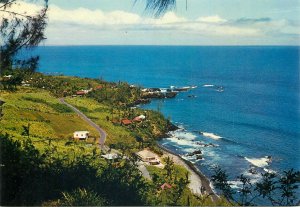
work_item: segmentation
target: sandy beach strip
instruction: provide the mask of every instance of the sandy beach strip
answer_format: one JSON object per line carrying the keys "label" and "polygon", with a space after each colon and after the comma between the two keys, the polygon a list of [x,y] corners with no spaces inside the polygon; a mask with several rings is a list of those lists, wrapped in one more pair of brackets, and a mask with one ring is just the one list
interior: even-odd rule
{"label": "sandy beach strip", "polygon": [[193,193],[198,195],[202,195],[201,190],[201,186],[203,186],[205,190],[205,194],[211,195],[211,198],[215,203],[219,198],[213,191],[210,185],[210,183],[208,179],[190,162],[182,158],[164,147],[160,145],[157,145],[162,149],[163,153],[163,157],[167,157],[169,156],[173,160],[175,164],[180,165],[184,167],[188,170],[190,174],[189,176],[190,184],[189,182],[189,187]]}

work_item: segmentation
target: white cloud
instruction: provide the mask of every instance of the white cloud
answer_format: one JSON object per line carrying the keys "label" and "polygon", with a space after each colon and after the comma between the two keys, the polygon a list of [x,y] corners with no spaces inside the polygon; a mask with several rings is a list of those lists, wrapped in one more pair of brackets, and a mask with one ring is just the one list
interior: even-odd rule
{"label": "white cloud", "polygon": [[100,10],[89,10],[84,8],[80,8],[73,10],[64,10],[54,5],[50,5],[48,14],[50,23],[57,22],[65,23],[69,23],[81,25],[93,25],[97,26],[108,25],[116,25],[137,24],[142,20],[139,16],[135,14],[122,11],[116,11],[105,13]]}
{"label": "white cloud", "polygon": [[200,17],[195,21],[198,21],[208,23],[223,23],[227,22],[227,20],[220,17],[217,15],[212,16]]}
{"label": "white cloud", "polygon": [[[250,18],[243,18],[235,20],[228,20],[217,15],[209,16],[202,16],[192,20],[179,16],[173,12],[169,12],[159,19],[143,17],[137,14],[118,10],[110,12],[105,12],[99,9],[92,10],[84,8],[78,8],[70,10],[63,9],[55,5],[50,5],[48,13],[49,23],[47,30],[48,42],[55,44],[62,44],[70,41],[75,44],[83,44],[87,42],[90,44],[104,44],[103,40],[113,42],[112,38],[120,38],[120,43],[127,44],[127,41],[143,41],[153,37],[164,40],[173,41],[177,45],[179,40],[185,42],[192,42],[193,37],[196,43],[200,37],[211,40],[218,39],[219,42],[227,43],[227,40],[241,41],[260,42],[265,38],[269,42],[273,39],[276,43],[276,37],[284,35],[294,35],[293,41],[298,40],[300,32],[298,24],[292,24],[288,21],[284,19],[278,20],[273,20],[269,18],[252,19]],[[13,8],[13,11],[22,12],[33,14],[42,7],[32,3],[26,3],[22,1],[19,5]],[[109,42],[104,43],[109,44]]]}

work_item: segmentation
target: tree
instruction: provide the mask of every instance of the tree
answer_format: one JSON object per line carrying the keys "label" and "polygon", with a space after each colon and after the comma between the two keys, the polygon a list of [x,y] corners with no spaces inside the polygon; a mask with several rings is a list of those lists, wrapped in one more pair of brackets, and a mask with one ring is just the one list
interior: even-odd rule
{"label": "tree", "polygon": [[0,66],[0,75],[10,72],[14,69],[22,69],[26,71],[31,72],[35,71],[37,67],[39,58],[38,56],[27,58],[29,59],[18,59],[17,56],[21,50],[30,50],[36,46],[45,39],[44,33],[47,23],[47,18],[46,14],[48,9],[48,0],[43,0],[44,4],[42,8],[39,12],[34,15],[28,15],[27,12],[29,11],[19,12],[15,12],[13,9],[19,6],[20,2],[16,0],[0,0]]}
{"label": "tree", "polygon": [[174,163],[173,159],[172,159],[168,156],[165,160],[165,165],[164,169],[166,178],[167,178],[168,182],[171,182],[172,180],[172,178],[174,170]]}
{"label": "tree", "polygon": [[23,130],[21,134],[21,135],[26,136],[29,138],[30,134],[30,124],[29,122],[27,126],[23,125],[22,128],[23,126]]}
{"label": "tree", "polygon": [[280,175],[280,174],[271,173],[267,172],[262,174],[262,179],[256,183],[252,184],[250,179],[243,175],[238,176],[239,181],[242,185],[240,189],[236,191],[232,189],[230,184],[228,181],[228,176],[225,171],[219,168],[215,170],[215,173],[212,177],[212,181],[215,187],[220,190],[224,197],[232,204],[237,204],[243,206],[255,205],[255,199],[260,198],[270,201],[272,205],[285,206],[292,206],[298,204],[300,200],[297,200],[296,191],[298,187],[300,172],[292,169],[285,171]]}
{"label": "tree", "polygon": [[101,206],[106,205],[106,201],[96,193],[92,191],[88,191],[85,189],[78,188],[71,192],[72,193],[64,192],[62,193],[63,195],[62,199],[57,203],[62,206]]}
{"label": "tree", "polygon": [[[174,9],[176,5],[176,0],[146,0],[146,7],[145,9],[149,11],[154,12],[154,15],[157,17],[161,16],[163,13],[171,9]],[[139,0],[135,0],[136,3]]]}

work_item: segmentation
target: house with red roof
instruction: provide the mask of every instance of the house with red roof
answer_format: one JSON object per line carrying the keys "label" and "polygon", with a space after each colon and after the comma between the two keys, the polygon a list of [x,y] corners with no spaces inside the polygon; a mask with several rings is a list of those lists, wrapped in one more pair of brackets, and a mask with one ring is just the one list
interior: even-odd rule
{"label": "house with red roof", "polygon": [[165,184],[161,185],[161,189],[163,190],[167,189],[171,189],[173,187],[169,184],[167,183],[163,183]]}
{"label": "house with red roof", "polygon": [[78,91],[77,90],[76,95],[81,96],[86,94],[85,91]]}
{"label": "house with red roof", "polygon": [[126,126],[132,124],[132,121],[128,119],[122,119],[121,121],[121,125],[122,124]]}
{"label": "house with red roof", "polygon": [[95,90],[100,90],[104,87],[101,85],[99,85],[95,87]]}
{"label": "house with red roof", "polygon": [[131,121],[136,122],[141,122],[143,120],[139,117],[136,117]]}

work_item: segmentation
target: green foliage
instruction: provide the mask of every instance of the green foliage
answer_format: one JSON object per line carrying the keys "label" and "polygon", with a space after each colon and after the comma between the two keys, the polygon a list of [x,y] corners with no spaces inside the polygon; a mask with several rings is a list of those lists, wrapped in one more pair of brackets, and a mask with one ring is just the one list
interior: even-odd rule
{"label": "green foliage", "polygon": [[91,131],[90,135],[93,137],[98,137],[98,132],[75,114],[72,110],[60,102],[54,97],[49,94],[49,92],[42,91],[35,89],[31,89],[28,93],[25,89],[21,89],[20,91],[12,93],[1,94],[1,98],[6,102],[2,107],[3,118],[0,121],[0,131],[7,132],[19,138],[24,131],[23,126],[30,124],[30,136],[37,138],[68,138],[72,137],[74,131],[84,130]]}
{"label": "green foliage", "polygon": [[219,168],[218,167],[215,171],[215,173],[212,177],[212,179],[211,179],[214,184],[214,186],[218,189],[220,189],[225,197],[228,201],[232,201],[233,200],[233,196],[234,192],[229,183],[228,182],[228,174],[227,176],[226,172]]}
{"label": "green foliage", "polygon": [[[147,166],[147,170],[148,170],[152,178],[153,183],[152,186],[152,194],[149,198],[148,202],[152,205],[158,206],[166,206],[170,205],[175,206],[206,206],[217,205],[210,199],[209,195],[207,196],[194,195],[190,190],[188,186],[189,182],[189,176],[188,172],[184,167],[174,164],[171,159],[167,157],[164,160],[165,168],[164,166],[164,170],[154,166]],[[165,183],[169,183],[172,187],[170,189],[166,188],[164,190],[160,187]],[[218,204],[221,205],[228,205],[228,201],[220,200]],[[173,171],[171,177],[169,171]]]}
{"label": "green foliage", "polygon": [[[0,134],[1,148],[1,201],[0,205],[40,205],[45,201],[53,201],[61,199],[61,193],[64,192],[63,202],[74,202],[74,204],[83,204],[83,202],[104,202],[105,200],[112,205],[141,205],[145,203],[145,197],[147,190],[147,185],[133,162],[125,160],[121,160],[113,162],[104,160],[100,162],[99,155],[85,153],[81,155],[75,153],[74,159],[66,154],[57,152],[54,147],[50,145],[48,149],[43,153],[39,152],[33,145],[31,141],[27,140],[23,142],[15,141],[7,135]],[[87,191],[82,189],[88,189]]]}
{"label": "green foliage", "polygon": [[30,132],[30,124],[29,124],[26,126],[23,125],[22,128],[23,126],[23,133],[22,131],[21,135],[26,136],[29,138]]}
{"label": "green foliage", "polygon": [[96,193],[92,191],[89,191],[85,189],[78,188],[71,192],[71,193],[65,192],[61,193],[63,194],[62,200],[61,198],[58,203],[60,206],[101,206],[106,205],[106,201]]}
{"label": "green foliage", "polygon": [[[35,194],[34,189],[39,184],[32,181],[39,176],[40,171],[39,168],[43,161],[39,153],[33,146],[30,140],[25,140],[22,145],[19,141],[14,141],[7,135],[0,134],[1,162],[1,205],[14,205],[22,202],[28,199],[29,201]],[[31,186],[27,190],[23,192],[22,186]]]}
{"label": "green foliage", "polygon": [[72,109],[65,105],[60,103],[54,103],[46,101],[45,99],[33,97],[28,96],[24,96],[26,97],[23,97],[23,99],[28,101],[36,103],[40,103],[48,106],[54,109],[56,112],[61,113],[72,113],[73,111]]}

